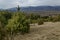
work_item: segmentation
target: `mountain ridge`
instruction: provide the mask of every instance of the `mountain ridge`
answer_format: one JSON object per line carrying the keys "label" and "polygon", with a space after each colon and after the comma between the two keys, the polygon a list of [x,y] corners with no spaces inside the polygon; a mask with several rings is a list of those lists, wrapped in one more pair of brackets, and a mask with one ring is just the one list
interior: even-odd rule
{"label": "mountain ridge", "polygon": [[[30,6],[28,7],[20,7],[20,10],[25,12],[34,11],[60,11],[60,6],[38,6],[34,7]],[[15,7],[14,8],[10,8],[6,10],[13,11],[17,11],[17,8]]]}

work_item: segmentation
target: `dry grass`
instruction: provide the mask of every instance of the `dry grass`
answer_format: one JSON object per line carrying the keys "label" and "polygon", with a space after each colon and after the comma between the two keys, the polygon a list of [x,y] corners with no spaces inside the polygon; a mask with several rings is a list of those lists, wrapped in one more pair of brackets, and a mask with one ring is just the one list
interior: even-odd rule
{"label": "dry grass", "polygon": [[14,37],[14,40],[60,40],[60,22],[53,22],[55,23],[51,22],[46,22],[42,25],[36,25],[38,24],[33,25],[33,23],[31,26],[30,33],[23,35],[18,35]]}

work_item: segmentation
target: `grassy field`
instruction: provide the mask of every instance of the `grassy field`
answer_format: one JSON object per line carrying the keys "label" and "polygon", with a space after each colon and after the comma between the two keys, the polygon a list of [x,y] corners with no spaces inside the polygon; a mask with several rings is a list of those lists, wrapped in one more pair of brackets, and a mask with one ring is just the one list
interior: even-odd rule
{"label": "grassy field", "polygon": [[19,34],[13,38],[15,39],[13,40],[60,40],[60,22],[45,22],[43,25],[31,24],[30,33],[29,32],[26,36],[26,34],[22,35],[19,35]]}

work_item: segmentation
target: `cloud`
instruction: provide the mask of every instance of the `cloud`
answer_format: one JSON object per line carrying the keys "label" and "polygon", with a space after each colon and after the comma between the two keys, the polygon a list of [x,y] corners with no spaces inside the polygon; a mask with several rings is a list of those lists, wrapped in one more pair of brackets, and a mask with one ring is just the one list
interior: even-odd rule
{"label": "cloud", "polygon": [[5,8],[3,9],[15,7],[18,5],[22,6],[20,7],[32,6],[45,6],[43,5],[50,6],[60,6],[60,0],[0,0],[0,8]]}

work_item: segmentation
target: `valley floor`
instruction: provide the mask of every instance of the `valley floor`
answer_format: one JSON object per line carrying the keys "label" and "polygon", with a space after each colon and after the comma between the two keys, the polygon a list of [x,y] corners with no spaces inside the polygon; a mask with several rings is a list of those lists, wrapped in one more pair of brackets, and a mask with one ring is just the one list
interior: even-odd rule
{"label": "valley floor", "polygon": [[31,24],[30,33],[22,35],[18,35],[14,37],[14,40],[60,40],[60,22],[45,22],[43,25]]}

